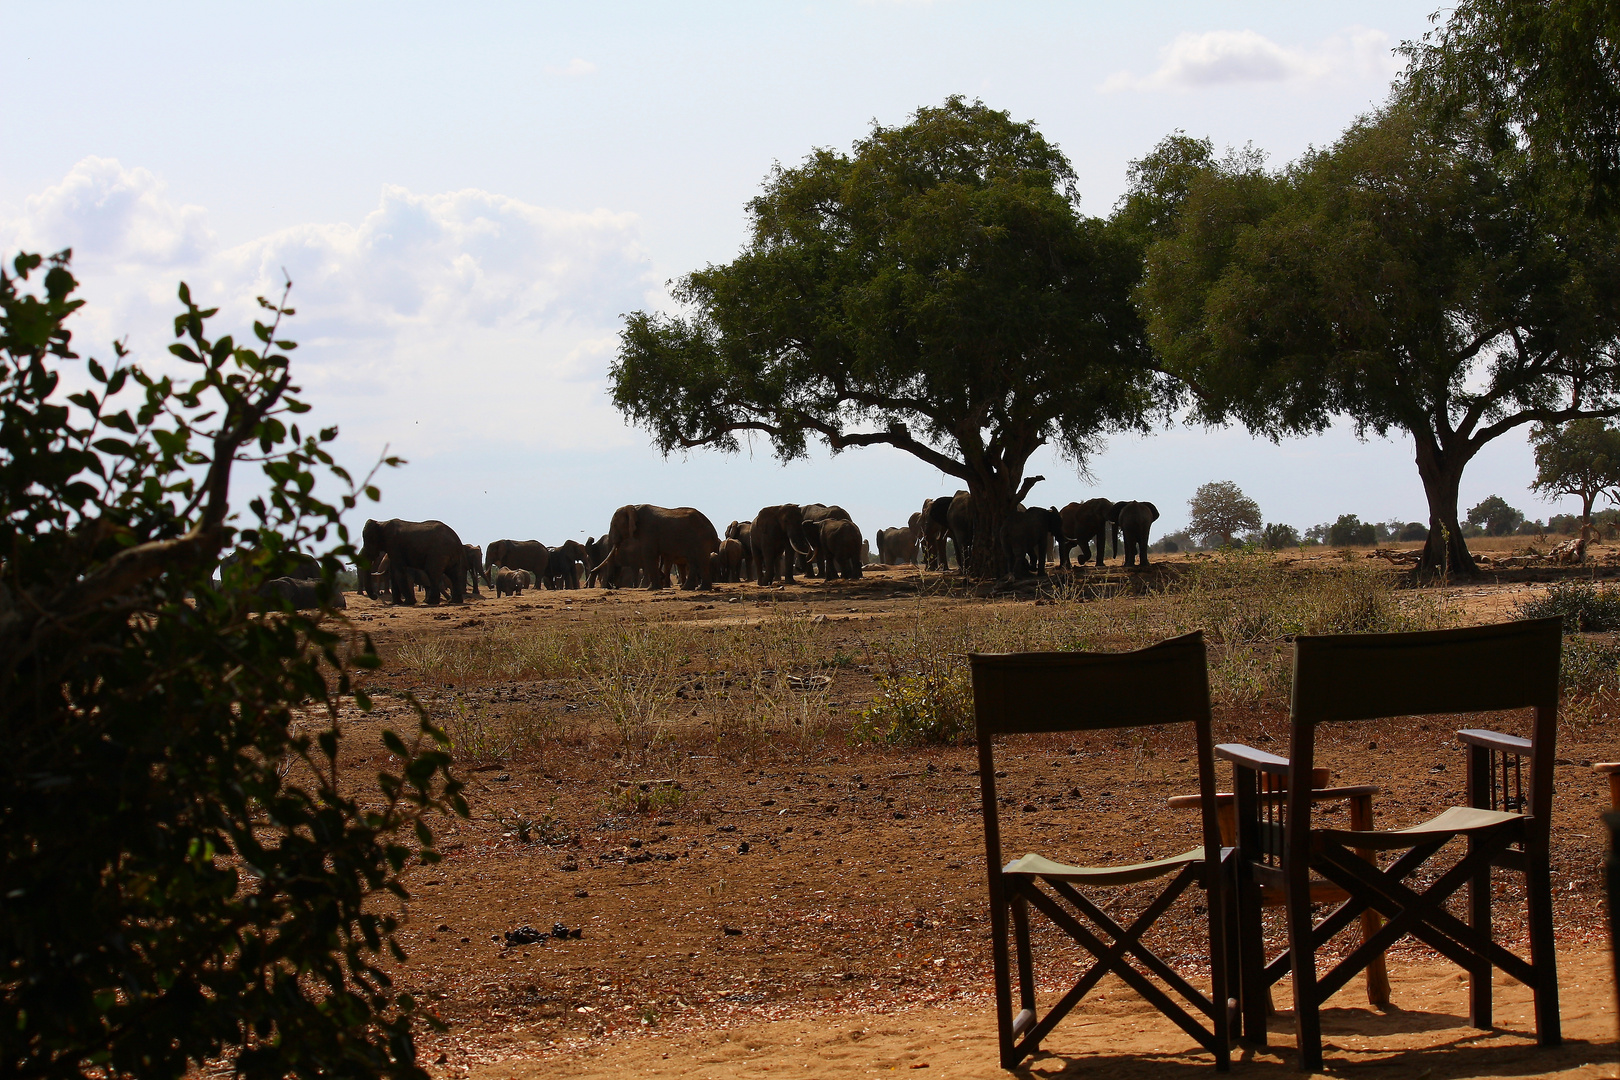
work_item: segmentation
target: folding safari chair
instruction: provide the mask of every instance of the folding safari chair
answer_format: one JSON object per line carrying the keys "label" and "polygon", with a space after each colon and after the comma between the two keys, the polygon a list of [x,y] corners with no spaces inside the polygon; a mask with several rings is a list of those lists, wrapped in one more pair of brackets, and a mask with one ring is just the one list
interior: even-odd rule
{"label": "folding safari chair", "polygon": [[[1231,1030],[1224,941],[1226,888],[1221,858],[1217,825],[1210,703],[1202,633],[1194,633],[1126,654],[1064,653],[975,654],[971,656],[989,885],[1001,1067],[1014,1070],[1107,973],[1114,973],[1216,1056],[1217,1069],[1228,1069]],[[1031,853],[1003,866],[993,748],[997,735],[1175,725],[1189,725],[1196,734],[1199,783],[1203,796],[1202,845],[1177,855],[1132,865],[1081,868]],[[1212,989],[1207,997],[1144,945],[1141,937],[1184,891],[1195,882],[1206,891]],[[1067,993],[1038,1019],[1029,914],[1032,906],[1088,952],[1095,961]],[[1161,893],[1125,927],[1085,894],[1093,890],[1128,885],[1167,878]],[[1020,1009],[1013,1014],[1009,915],[1016,949]],[[1148,978],[1161,979],[1170,994]]]}
{"label": "folding safari chair", "polygon": [[[1556,618],[1437,632],[1301,637],[1295,640],[1291,751],[1286,762],[1241,745],[1222,744],[1215,753],[1235,764],[1240,969],[1244,1041],[1265,1044],[1261,991],[1282,974],[1292,971],[1300,1069],[1322,1068],[1319,1008],[1391,943],[1409,933],[1464,968],[1469,975],[1471,1023],[1490,1028],[1492,966],[1533,988],[1539,1043],[1555,1046],[1560,1040],[1548,856],[1562,621]],[[1289,784],[1285,804],[1260,798],[1260,776],[1306,777],[1315,766],[1316,728],[1323,724],[1395,717],[1522,709],[1535,710],[1530,740],[1473,728],[1457,733],[1467,748],[1467,806],[1452,807],[1419,824],[1392,830],[1316,827],[1311,819],[1312,793],[1307,783]],[[1525,875],[1531,958],[1528,962],[1491,940],[1492,867]],[[1257,885],[1284,890],[1289,952],[1264,965],[1255,897]],[[1370,908],[1388,921],[1324,974],[1317,972],[1316,952]],[[1327,882],[1349,895],[1323,919],[1312,922],[1312,888]],[[1435,880],[1425,887],[1412,877],[1455,838],[1466,841],[1466,850],[1450,866],[1425,870]],[[1467,885],[1467,922],[1449,913],[1445,902]],[[1356,852],[1401,852],[1385,869]]]}

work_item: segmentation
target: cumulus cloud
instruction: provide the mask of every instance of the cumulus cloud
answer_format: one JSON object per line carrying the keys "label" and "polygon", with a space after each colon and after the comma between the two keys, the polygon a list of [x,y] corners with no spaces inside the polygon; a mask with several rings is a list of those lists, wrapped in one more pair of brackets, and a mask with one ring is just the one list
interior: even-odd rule
{"label": "cumulus cloud", "polygon": [[1397,73],[1401,65],[1392,53],[1395,41],[1381,30],[1353,27],[1331,36],[1312,48],[1281,45],[1252,30],[1222,30],[1182,34],[1160,50],[1160,66],[1145,77],[1122,71],[1109,77],[1100,88],[1105,92],[1207,89],[1211,87],[1263,83],[1317,83],[1331,81],[1387,81]]}
{"label": "cumulus cloud", "polygon": [[55,249],[72,244],[80,264],[102,267],[130,261],[152,266],[175,266],[196,260],[216,243],[202,207],[176,204],[169,200],[165,184],[145,168],[125,169],[117,160],[92,156],[79,161],[60,182],[27,199],[21,218],[9,224],[12,244]]}
{"label": "cumulus cloud", "polygon": [[256,314],[255,295],[279,296],[284,271],[294,283],[292,302],[298,312],[286,332],[301,343],[294,370],[324,422],[336,421],[368,454],[385,441],[409,456],[446,452],[471,441],[543,448],[623,445],[631,438],[601,393],[620,313],[645,304],[654,283],[633,215],[606,211],[572,212],[540,207],[478,189],[427,195],[387,186],[374,209],[357,223],[299,223],[230,247],[219,243],[201,207],[176,204],[154,174],[107,159],[89,157],[60,182],[26,201],[20,218],[0,221],[0,246],[46,251],[72,245],[88,304],[75,336],[87,345],[127,334],[141,362],[162,364],[177,281],[185,279],[200,303],[221,307],[218,330],[248,331]]}
{"label": "cumulus cloud", "polygon": [[575,78],[588,76],[596,73],[598,69],[596,65],[582,58],[575,57],[565,66],[546,65],[544,69],[547,74],[562,77]]}

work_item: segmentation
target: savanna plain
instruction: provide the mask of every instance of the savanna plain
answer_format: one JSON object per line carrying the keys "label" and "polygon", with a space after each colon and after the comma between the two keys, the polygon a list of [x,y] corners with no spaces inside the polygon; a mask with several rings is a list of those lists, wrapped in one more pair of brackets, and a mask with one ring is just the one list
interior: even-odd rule
{"label": "savanna plain", "polygon": [[[1291,635],[1430,628],[1507,620],[1548,591],[1547,575],[1511,569],[1469,585],[1414,587],[1387,559],[1317,549],[1316,553],[1167,556],[1144,574],[1092,567],[999,593],[911,567],[869,569],[860,581],[718,584],[712,592],[580,589],[472,598],[464,605],[396,607],[351,595],[347,616],[373,638],[385,664],[369,681],[376,709],[350,720],[345,763],[358,778],[382,765],[375,729],[411,730],[412,696],[451,735],[472,816],[440,822],[441,863],[411,872],[398,980],[450,1026],[423,1039],[428,1068],[442,1077],[863,1075],[928,1070],[923,1076],[997,1076],[983,839],[966,652],[1037,649],[1125,650],[1200,627],[1208,638],[1217,737],[1285,754]],[[1527,989],[1502,981],[1493,1032],[1470,1029],[1461,972],[1414,942],[1389,955],[1393,1006],[1374,1009],[1358,976],[1324,1014],[1329,1070],[1383,1077],[1616,1075],[1614,993],[1602,916],[1603,785],[1589,764],[1620,757],[1617,643],[1598,633],[1567,640],[1552,857],[1565,1046],[1537,1049]],[[1191,742],[1130,726],[1098,735],[1024,737],[997,750],[1005,854],[1039,851],[1072,862],[1134,862],[1196,845],[1196,813],[1166,808],[1167,798],[1197,790]],[[1477,725],[1524,735],[1527,717],[1498,715],[1348,724],[1321,749],[1338,783],[1376,783],[1379,825],[1413,823],[1463,798],[1464,756],[1454,730]],[[1211,1059],[1122,984],[1107,979],[1025,1065],[1031,1075],[1207,1076]],[[1206,975],[1199,898],[1190,894],[1148,939],[1183,970]],[[1277,986],[1270,1049],[1241,1051],[1234,1073],[1294,1075],[1287,980]],[[1077,977],[1083,957],[1048,931],[1037,932],[1042,998],[1055,998]],[[1523,897],[1500,883],[1498,940],[1523,949]],[[1127,913],[1144,902],[1132,887],[1109,908]],[[1267,914],[1271,948],[1282,948],[1281,923]]]}

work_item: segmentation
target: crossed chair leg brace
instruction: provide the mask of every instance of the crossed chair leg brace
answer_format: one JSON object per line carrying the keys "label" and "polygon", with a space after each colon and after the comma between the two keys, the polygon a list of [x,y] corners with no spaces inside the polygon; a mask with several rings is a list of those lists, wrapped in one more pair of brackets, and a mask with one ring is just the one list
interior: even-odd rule
{"label": "crossed chair leg brace", "polygon": [[[1123,927],[1066,881],[1032,875],[1008,875],[1005,880],[1011,893],[995,931],[1002,1067],[1011,1070],[1037,1050],[1041,1041],[1107,974],[1113,973],[1216,1056],[1216,1067],[1224,1072],[1229,1066],[1230,1034],[1235,1033],[1235,1010],[1226,1005],[1218,1009],[1210,997],[1196,988],[1141,942],[1141,935],[1200,877],[1197,864],[1185,865],[1150,905],[1137,915],[1128,927]],[[1090,954],[1094,961],[1070,990],[1037,1020],[1032,951],[1030,945],[1028,909],[1031,904]],[[1018,967],[1019,1011],[1012,1013],[1005,922],[1010,911]],[[1130,963],[1128,956],[1165,983],[1208,1022],[1208,1026]],[[1223,977],[1214,980],[1216,996],[1224,999],[1227,980]],[[1074,911],[1088,920],[1109,939],[1107,943],[1076,917]],[[1225,1038],[1217,1030],[1223,1022],[1229,1029]],[[1048,895],[1040,885],[1045,884],[1056,896]],[[1073,913],[1059,902],[1059,898],[1073,907]]]}

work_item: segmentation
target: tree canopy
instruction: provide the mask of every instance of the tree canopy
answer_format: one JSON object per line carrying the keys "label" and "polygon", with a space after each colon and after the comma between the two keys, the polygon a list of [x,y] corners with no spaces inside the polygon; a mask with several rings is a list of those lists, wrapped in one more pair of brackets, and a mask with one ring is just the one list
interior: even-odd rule
{"label": "tree canopy", "polygon": [[611,376],[615,405],[664,451],[708,445],[735,452],[740,432],[762,432],[783,460],[803,455],[811,438],[834,450],[882,444],[897,447],[967,484],[983,528],[999,519],[1029,489],[1024,464],[1047,441],[1082,465],[1102,431],[1143,427],[1156,392],[1130,293],[1140,277],[1140,247],[1122,229],[1078,213],[1074,173],[1065,156],[1033,127],[985,105],[953,97],[898,127],[877,126],[847,154],[818,149],[796,168],[777,167],[748,207],[751,238],[736,261],[689,273],[673,289],[683,314],[634,313],[628,316]]}
{"label": "tree canopy", "polygon": [[1487,119],[1489,145],[1505,158],[1523,158],[1535,169],[1575,170],[1591,182],[1596,201],[1612,209],[1620,189],[1620,6],[1612,0],[1460,0],[1443,25],[1420,41],[1403,47],[1411,60],[1403,89],[1446,123],[1463,112]]}
{"label": "tree canopy", "polygon": [[1582,527],[1591,525],[1592,508],[1597,498],[1606,496],[1613,502],[1620,502],[1620,431],[1599,419],[1574,420],[1564,425],[1541,426],[1534,430],[1531,437],[1537,474],[1530,488],[1547,496],[1571,495],[1582,499]]}
{"label": "tree canopy", "polygon": [[1359,434],[1405,431],[1412,437],[1432,519],[1422,569],[1474,572],[1458,522],[1458,488],[1465,466],[1486,443],[1524,425],[1610,415],[1620,410],[1620,257],[1614,231],[1571,209],[1579,199],[1527,198],[1525,184],[1551,185],[1557,178],[1504,168],[1467,115],[1444,127],[1400,100],[1353,125],[1334,145],[1273,173],[1251,155],[1208,160],[1179,202],[1175,232],[1148,249],[1148,272],[1139,293],[1152,342],[1165,368],[1194,389],[1196,417],[1210,423],[1239,422],[1268,437],[1323,430],[1337,416],[1348,416]]}
{"label": "tree canopy", "polygon": [[1258,503],[1245,495],[1233,481],[1220,481],[1202,484],[1189,502],[1190,518],[1188,529],[1193,536],[1201,538],[1207,543],[1214,541],[1223,546],[1231,546],[1239,532],[1246,530],[1259,530],[1264,521]]}
{"label": "tree canopy", "polygon": [[[183,284],[175,327],[180,376],[161,376],[131,362],[120,345],[112,363],[85,360],[78,393],[62,394],[63,373],[77,374],[67,321],[81,305],[67,256],[19,255],[0,279],[0,732],[0,883],[0,1023],[6,1076],[184,1077],[225,1056],[242,1077],[422,1077],[412,1038],[416,1002],[393,988],[381,958],[401,955],[390,907],[407,896],[399,876],[408,863],[437,861],[427,818],[444,809],[465,812],[440,734],[423,720],[412,744],[387,731],[382,742],[394,765],[370,779],[340,776],[341,708],[371,708],[354,675],[379,663],[369,640],[331,612],[255,614],[257,585],[288,570],[295,552],[321,544],[326,590],[351,549],[340,515],[376,487],[354,483],[328,452],[336,429],[305,433],[280,324],[292,309],[269,300],[252,348],[206,334],[214,310],[198,308]],[[244,460],[260,465],[263,493],[233,510],[232,471]],[[240,535],[258,551],[214,583],[221,549]],[[318,497],[320,474],[343,493],[335,504]]]}

